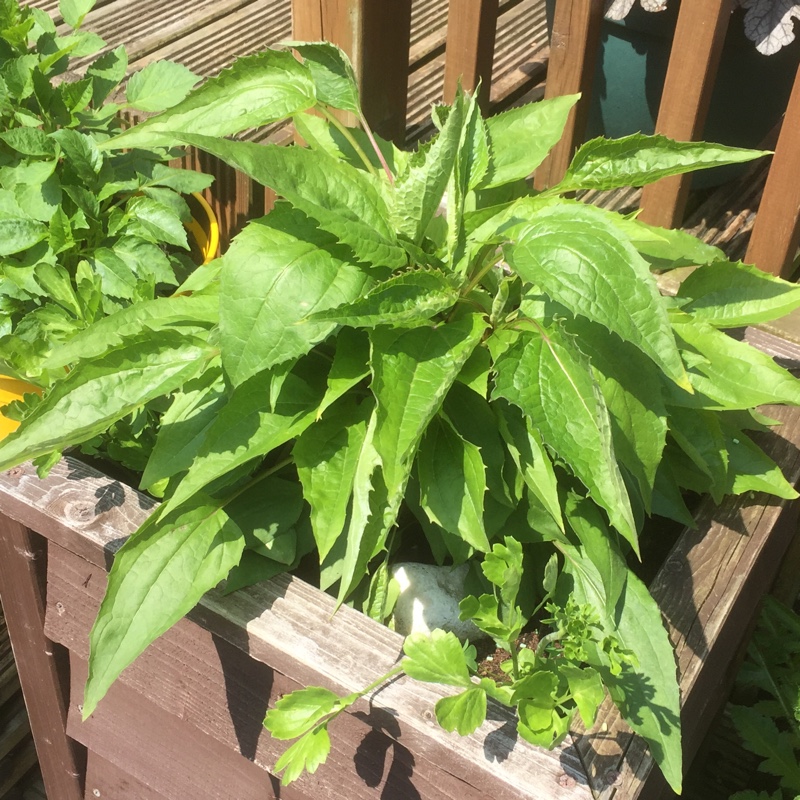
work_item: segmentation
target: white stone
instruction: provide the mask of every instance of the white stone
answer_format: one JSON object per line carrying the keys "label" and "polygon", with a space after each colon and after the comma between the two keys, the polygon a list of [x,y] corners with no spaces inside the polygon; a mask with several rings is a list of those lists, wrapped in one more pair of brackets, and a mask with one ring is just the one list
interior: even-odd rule
{"label": "white stone", "polygon": [[469,568],[467,564],[454,567],[405,562],[394,565],[392,573],[401,590],[394,611],[394,626],[396,631],[404,635],[414,632],[429,634],[432,630],[438,628],[455,633],[462,641],[466,639],[473,641],[487,637],[470,621],[459,620],[459,603],[466,595],[464,584]]}

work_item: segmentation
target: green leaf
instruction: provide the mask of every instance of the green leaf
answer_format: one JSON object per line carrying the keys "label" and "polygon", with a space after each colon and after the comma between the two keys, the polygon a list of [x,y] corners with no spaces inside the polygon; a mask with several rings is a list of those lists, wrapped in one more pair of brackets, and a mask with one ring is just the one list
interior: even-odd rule
{"label": "green leaf", "polygon": [[649,225],[634,217],[625,217],[618,214],[610,214],[607,219],[620,229],[636,250],[645,257],[652,266],[664,270],[670,270],[678,267],[703,265],[726,260],[724,252],[718,248],[703,242],[688,232],[678,229],[666,229]]}
{"label": "green leaf", "polygon": [[779,730],[774,720],[753,708],[741,706],[730,706],[730,713],[736,729],[742,737],[748,749],[765,759],[759,766],[759,770],[769,774],[781,777],[781,785],[796,792],[800,792],[800,770],[791,734]]}
{"label": "green leaf", "polygon": [[[504,477],[507,459],[507,454],[498,427],[498,423],[492,408],[483,395],[471,388],[464,381],[466,369],[470,366],[470,361],[477,365],[477,360],[471,356],[446,396],[443,407],[444,414],[461,437],[479,449],[481,458],[485,467],[487,488],[494,498],[510,507],[515,506],[515,501]],[[488,378],[488,352],[479,346],[472,354],[483,353],[487,358],[485,363]]]}
{"label": "green leaf", "polygon": [[461,736],[472,734],[485,720],[487,708],[487,696],[485,690],[480,687],[475,687],[453,696],[440,699],[435,706],[436,717],[439,724],[443,729],[449,732],[457,731]]}
{"label": "green leaf", "polygon": [[83,711],[84,720],[90,715],[118,675],[154,640],[192,609],[205,593],[226,577],[232,566],[238,562],[244,546],[244,537],[238,527],[232,523],[218,501],[199,495],[192,503],[171,514],[153,514],[116,555],[109,577],[108,588],[90,636],[91,651]]}
{"label": "green leaf", "polygon": [[58,143],[67,159],[67,165],[70,170],[74,171],[77,178],[87,186],[92,187],[98,179],[98,174],[103,164],[103,156],[98,149],[94,140],[88,135],[73,129],[63,128],[53,133],[52,136]]}
{"label": "green leaf", "polygon": [[666,177],[720,165],[746,162],[767,155],[768,151],[757,151],[701,142],[677,142],[660,135],[648,136],[640,134],[635,134],[611,141],[601,138],[594,139],[581,146],[575,155],[562,181],[551,191],[564,193],[581,189],[605,190],[628,186],[644,186]]}
{"label": "green leaf", "polygon": [[417,465],[420,489],[420,504],[430,520],[451,533],[460,537],[481,552],[487,552],[490,547],[483,522],[484,500],[486,489],[486,479],[485,468],[478,448],[461,437],[446,420],[437,415],[429,424],[421,441],[417,458]]}
{"label": "green leaf", "polygon": [[98,108],[109,95],[123,80],[127,73],[128,59],[124,44],[101,55],[89,66],[86,72],[87,76],[91,78],[93,87],[92,100],[94,107]]}
{"label": "green leaf", "polygon": [[762,491],[789,500],[797,498],[798,494],[784,476],[779,466],[760,449],[746,434],[732,426],[724,425],[722,429],[729,458],[729,471],[724,493],[739,494],[749,491]]}
{"label": "green leaf", "polygon": [[26,250],[46,238],[48,234],[48,229],[44,223],[27,218],[4,215],[0,216],[0,256],[5,256]]}
{"label": "green leaf", "polygon": [[205,438],[187,474],[178,486],[167,504],[168,508],[174,508],[213,481],[254,459],[261,457],[298,435],[314,421],[316,412],[324,390],[325,366],[313,353],[293,365],[260,373],[233,390],[226,405],[222,408],[206,434]]}
{"label": "green leaf", "polygon": [[366,417],[372,406],[369,402],[357,407],[351,404],[338,408],[334,408],[319,421],[307,428],[299,437],[293,449],[293,455],[306,500],[311,508],[311,523],[321,562],[325,559],[344,529],[357,466],[366,433]]}
{"label": "green leaf", "polygon": [[436,629],[429,634],[413,633],[406,637],[403,647],[405,657],[401,663],[403,670],[413,679],[425,682],[439,683],[472,689],[472,685],[461,644],[455,634]]}
{"label": "green leaf", "polygon": [[127,415],[156,397],[168,394],[199,373],[213,353],[204,343],[182,334],[164,330],[156,340],[128,339],[122,346],[101,357],[78,364],[65,378],[54,385],[45,398],[17,431],[3,440],[0,446],[0,469],[6,469],[24,460],[88,440],[102,432],[113,422]]}
{"label": "green leaf", "polygon": [[0,140],[4,141],[10,148],[25,155],[44,158],[54,158],[57,154],[57,146],[55,140],[37,128],[13,128],[0,133]]}
{"label": "green leaf", "polygon": [[382,550],[389,529],[394,525],[399,506],[400,494],[390,502],[380,466],[380,459],[374,445],[377,416],[373,409],[359,452],[353,480],[353,495],[349,526],[347,530],[345,552],[341,562],[340,585],[337,604],[341,604],[367,572],[368,562]]}
{"label": "green leaf", "polygon": [[284,118],[312,106],[315,101],[315,90],[308,70],[289,53],[272,50],[265,51],[237,59],[233,66],[205,82],[181,102],[162,113],[147,119],[102,144],[101,149],[168,146],[174,146],[178,135],[198,133],[210,137],[223,137]]}
{"label": "green leaf", "polygon": [[532,225],[522,232],[516,245],[506,250],[512,266],[523,279],[541,287],[545,293],[576,315],[583,316],[606,327],[644,352],[680,386],[688,388],[688,380],[670,325],[666,308],[647,264],[607,219],[607,214],[599,209],[581,204],[568,204],[544,208],[536,214]]}
{"label": "green leaf", "polygon": [[87,260],[93,272],[99,276],[104,294],[114,297],[129,300],[134,298],[139,287],[139,281],[126,262],[111,249],[99,247]]}
{"label": "green leaf", "polygon": [[355,299],[369,282],[367,275],[357,267],[347,263],[332,237],[319,229],[301,212],[280,205],[263,219],[252,221],[236,238],[223,259],[220,293],[220,322],[223,363],[232,383],[237,386],[260,371],[305,354],[335,328],[335,323],[307,319],[316,311]]}
{"label": "green leaf", "polygon": [[775,363],[770,357],[747,344],[735,340],[709,325],[692,319],[688,315],[674,314],[672,320],[673,327],[679,339],[704,358],[694,364],[690,373],[690,378],[697,391],[717,400],[723,407],[745,409],[768,403],[787,403],[800,406],[800,381]]}
{"label": "green leaf", "polygon": [[429,225],[439,207],[452,174],[461,137],[464,120],[464,105],[458,102],[451,110],[442,131],[429,143],[424,145],[410,157],[407,170],[399,175],[395,185],[393,214],[396,220],[398,230],[416,244],[420,244]]}
{"label": "green leaf", "polygon": [[530,418],[501,399],[495,399],[493,405],[499,424],[499,430],[514,461],[526,485],[563,532],[564,525],[558,491],[558,483],[552,463],[544,447],[541,437]]}
{"label": "green leaf", "polygon": [[57,348],[48,356],[45,366],[50,369],[57,369],[74,363],[79,360],[91,359],[121,344],[124,339],[150,331],[154,333],[176,326],[185,331],[190,323],[202,328],[213,325],[218,319],[218,299],[213,296],[194,295],[163,298],[136,303],[110,316],[101,318]]}
{"label": "green leaf", "polygon": [[726,262],[708,265],[693,271],[681,284],[676,297],[689,301],[682,304],[682,310],[690,314],[697,320],[709,323],[715,327],[728,328],[752,325],[771,320],[788,314],[800,306],[800,286],[770,275],[750,265]]}
{"label": "green leaf", "polygon": [[552,731],[554,714],[556,705],[555,695],[558,683],[556,675],[548,671],[536,671],[522,680],[515,686],[514,699],[518,704],[519,729],[522,736],[529,741],[533,740],[540,745],[551,746],[554,735]]}
{"label": "green leaf", "polygon": [[330,232],[351,249],[359,260],[392,268],[403,266],[407,263],[406,253],[398,243],[394,232],[388,223],[388,209],[375,183],[362,171],[323,153],[295,146],[264,145],[251,142],[237,142],[196,135],[181,134],[180,140],[212,154],[259,182],[273,189],[296,207],[317,221],[321,228]]}
{"label": "green leaf", "polygon": [[467,359],[482,337],[486,324],[480,315],[475,314],[432,328],[427,327],[408,329],[376,328],[370,332],[373,377],[371,387],[377,401],[377,421],[375,447],[383,465],[383,472],[390,498],[401,495],[419,442],[427,426],[441,406],[447,392]]}
{"label": "green leaf", "polygon": [[609,412],[614,448],[619,460],[635,478],[646,509],[650,508],[652,489],[665,444],[667,428],[666,411],[662,395],[662,380],[659,368],[640,351],[609,333],[602,327],[583,318],[566,321],[567,330],[578,335],[578,346],[589,358]]}
{"label": "green leaf", "polygon": [[560,140],[570,112],[580,95],[566,95],[514,108],[486,119],[486,125],[491,156],[489,170],[481,183],[481,188],[490,188],[528,177],[543,161],[553,146]]}
{"label": "green leaf", "polygon": [[682,760],[680,722],[680,696],[676,674],[675,655],[662,621],[660,610],[643,583],[632,573],[628,574],[625,588],[614,619],[608,617],[602,597],[592,585],[600,583],[598,575],[593,582],[588,582],[581,572],[572,572],[575,579],[573,595],[578,603],[591,603],[599,613],[605,631],[617,638],[620,647],[636,655],[639,667],[623,666],[621,674],[615,676],[607,661],[600,669],[603,680],[619,710],[632,729],[648,742],[652,755],[673,790],[680,794],[682,778]]}
{"label": "green leaf", "polygon": [[627,567],[614,533],[608,529],[596,505],[590,500],[570,491],[565,504],[565,512],[570,526],[580,541],[584,554],[594,565],[601,578],[605,600],[606,613],[612,615],[624,590],[627,573]]}
{"label": "green leaf", "polygon": [[517,607],[507,607],[501,608],[495,595],[483,594],[479,597],[469,595],[459,603],[460,619],[465,620],[471,620],[480,630],[493,638],[498,646],[510,649],[511,645],[519,636],[526,621]]}
{"label": "green leaf", "polygon": [[211,426],[227,399],[221,370],[217,362],[216,368],[209,368],[203,374],[186,384],[173,395],[172,403],[161,418],[156,441],[141,479],[140,486],[146,488],[157,482],[175,475],[189,468],[203,441],[205,434]]}
{"label": "green leaf", "polygon": [[158,201],[146,196],[138,196],[131,199],[126,206],[126,217],[135,221],[152,237],[154,242],[171,244],[188,250],[187,234],[182,222],[171,208]]}
{"label": "green leaf", "polygon": [[569,664],[564,664],[559,667],[560,674],[566,677],[569,686],[570,692],[578,707],[579,712],[587,730],[591,728],[595,722],[598,708],[605,698],[605,692],[600,675],[596,670],[590,667],[579,668]]}
{"label": "green leaf", "polygon": [[65,22],[73,28],[77,28],[81,25],[86,14],[92,9],[95,4],[96,0],[59,0],[59,10]]}
{"label": "green leaf", "polygon": [[264,723],[273,738],[284,740],[296,738],[303,735],[320,722],[335,709],[340,697],[330,690],[313,686],[291,692],[279,699],[274,708],[267,712]]}
{"label": "green leaf", "polygon": [[326,762],[331,747],[330,738],[326,727],[323,726],[310,731],[284,752],[275,764],[274,772],[284,771],[281,781],[281,785],[288,785],[302,775],[304,771],[310,774],[315,773],[318,767]]}
{"label": "green leaf", "polygon": [[556,328],[545,333],[525,335],[494,363],[497,372],[494,397],[503,397],[521,408],[541,434],[544,440],[568,465],[589,490],[594,500],[606,510],[613,526],[638,550],[637,539],[632,509],[614,454],[608,413],[597,386],[579,352]]}
{"label": "green leaf", "polygon": [[715,502],[720,502],[724,495],[727,482],[729,456],[719,420],[715,412],[698,409],[671,407],[669,411],[669,427],[671,436],[697,467],[711,479],[710,491]]}
{"label": "green leaf", "polygon": [[127,105],[140,111],[153,112],[162,111],[176,105],[184,99],[190,91],[201,79],[184,65],[166,60],[158,60],[150,63],[132,75],[128,81],[126,89]]}
{"label": "green leaf", "polygon": [[338,109],[351,112],[357,115],[361,113],[356,76],[349,60],[345,53],[337,46],[328,42],[307,43],[291,41],[281,43],[286,46],[291,47],[299,52],[310,72],[315,86],[317,98],[320,102]]}
{"label": "green leaf", "polygon": [[437,314],[450,308],[459,297],[458,291],[441,272],[416,270],[397,275],[376,285],[362,298],[329,309],[312,313],[309,318],[311,322],[329,321],[343,325],[372,328],[381,325],[424,324]]}
{"label": "green leaf", "polygon": [[523,556],[522,545],[512,537],[506,536],[503,544],[499,543],[494,544],[491,552],[486,555],[482,564],[482,570],[487,579],[499,589],[503,603],[509,608],[514,608],[523,576]]}
{"label": "green leaf", "polygon": [[331,367],[328,375],[326,391],[317,413],[318,417],[340,397],[357,385],[369,375],[369,341],[364,331],[342,328],[336,337],[336,349]]}

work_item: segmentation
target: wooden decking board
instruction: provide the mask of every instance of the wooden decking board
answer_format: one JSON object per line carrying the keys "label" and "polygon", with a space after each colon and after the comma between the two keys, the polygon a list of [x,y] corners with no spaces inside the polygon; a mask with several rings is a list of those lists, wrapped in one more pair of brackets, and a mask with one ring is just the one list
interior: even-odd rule
{"label": "wooden decking board", "polygon": [[196,29],[176,40],[163,45],[130,63],[131,70],[140,69],[152,62],[164,59],[177,61],[203,77],[213,76],[232,64],[238,56],[250,54],[291,38],[290,0],[279,0],[270,3],[256,2],[235,10],[225,17],[224,26],[215,22]]}

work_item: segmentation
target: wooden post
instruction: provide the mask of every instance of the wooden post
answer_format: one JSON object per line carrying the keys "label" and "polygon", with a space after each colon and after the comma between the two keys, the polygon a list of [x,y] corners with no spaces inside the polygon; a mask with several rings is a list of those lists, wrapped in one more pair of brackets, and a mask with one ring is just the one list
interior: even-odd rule
{"label": "wooden post", "polygon": [[481,88],[478,100],[483,111],[489,107],[495,39],[499,4],[498,0],[450,0],[449,6],[443,98],[445,103],[452,103],[459,81],[465,90],[474,91],[480,82]]}
{"label": "wooden post", "polygon": [[82,800],[83,755],[80,747],[66,736],[67,700],[65,696],[65,685],[69,677],[59,670],[55,654],[56,646],[44,636],[46,561],[46,540],[18,523],[0,516],[0,586],[5,617],[11,640],[47,794],[59,800]]}
{"label": "wooden post", "polygon": [[551,37],[550,56],[545,94],[545,99],[567,94],[582,93],[582,98],[570,114],[562,138],[536,172],[535,185],[536,189],[545,189],[558,183],[564,175],[576,147],[582,140],[585,132],[600,35],[604,4],[603,0],[557,0]]}
{"label": "wooden post", "polygon": [[759,208],[745,260],[763,270],[784,277],[789,277],[800,242],[800,67],[797,73],[770,171]]}
{"label": "wooden post", "polygon": [[[363,111],[372,128],[383,137],[402,145],[405,134],[411,21],[411,0],[292,0],[293,38],[310,41],[327,40],[340,46],[350,57],[358,78]],[[351,125],[354,120],[345,120]]]}
{"label": "wooden post", "polygon": [[[674,139],[692,141],[700,139],[705,123],[733,4],[731,0],[703,0],[703,2],[688,2],[681,4],[655,131]],[[641,204],[643,210],[639,219],[648,223],[669,228],[679,226],[682,220],[691,183],[691,175],[666,178],[644,188]]]}

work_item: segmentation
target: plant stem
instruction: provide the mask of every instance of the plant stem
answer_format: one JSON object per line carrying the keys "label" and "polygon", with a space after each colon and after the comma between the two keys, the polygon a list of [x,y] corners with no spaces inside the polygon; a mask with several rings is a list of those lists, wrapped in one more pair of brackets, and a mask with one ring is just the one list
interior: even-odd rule
{"label": "plant stem", "polygon": [[479,283],[484,276],[502,260],[502,253],[495,258],[491,260],[476,273],[467,285],[461,292],[462,296],[469,294]]}
{"label": "plant stem", "polygon": [[363,697],[386,682],[405,671],[401,663],[388,672],[374,681],[362,690],[357,693],[357,697],[354,700]]}
{"label": "plant stem", "polygon": [[394,183],[394,177],[388,165],[382,152],[379,147],[372,131],[362,111],[359,115],[361,124],[388,178],[389,183],[393,185]]}
{"label": "plant stem", "polygon": [[353,136],[350,130],[337,119],[325,106],[318,104],[318,108],[326,119],[340,132],[352,147],[367,169],[373,175],[377,174],[375,168]]}
{"label": "plant stem", "polygon": [[266,478],[271,476],[293,462],[293,458],[290,456],[280,461],[276,464],[255,476],[254,478],[234,492],[233,494],[226,499],[224,504],[226,505],[234,500]]}

